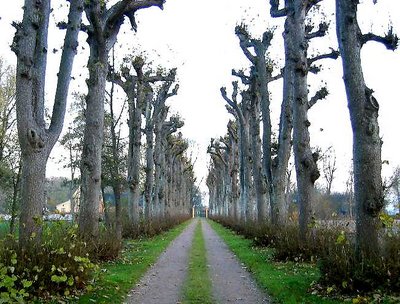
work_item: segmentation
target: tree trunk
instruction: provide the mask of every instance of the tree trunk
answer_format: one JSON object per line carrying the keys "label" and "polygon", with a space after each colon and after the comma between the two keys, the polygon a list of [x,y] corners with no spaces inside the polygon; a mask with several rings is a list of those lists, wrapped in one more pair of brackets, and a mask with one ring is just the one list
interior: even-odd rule
{"label": "tree trunk", "polygon": [[285,66],[283,78],[283,99],[281,107],[278,143],[278,148],[276,160],[272,165],[273,179],[272,178],[273,190],[270,196],[271,202],[271,217],[272,223],[281,225],[286,223],[288,219],[288,205],[286,201],[286,193],[287,172],[291,149],[292,131],[293,127],[292,123],[292,113],[294,93],[294,73],[293,62],[289,60],[290,56],[291,44],[289,32],[290,26],[289,24],[284,27],[288,28],[284,41],[285,47]]}
{"label": "tree trunk", "polygon": [[314,199],[314,182],[319,178],[319,173],[316,162],[316,158],[312,153],[310,145],[310,137],[308,129],[310,125],[308,118],[308,99],[307,76],[308,72],[307,55],[307,47],[308,43],[305,30],[306,6],[303,0],[295,0],[293,15],[289,13],[287,19],[285,30],[286,39],[291,40],[289,60],[293,61],[290,68],[294,68],[294,93],[293,116],[293,141],[296,172],[298,193],[297,198],[299,209],[299,215],[300,237],[305,238],[308,232],[311,221],[312,213],[312,206]]}
{"label": "tree trunk", "polygon": [[104,104],[106,80],[108,69],[108,53],[105,49],[105,45],[100,45],[92,40],[90,50],[90,54],[88,66],[89,70],[88,89],[88,94],[86,98],[86,121],[84,135],[81,165],[81,201],[79,215],[79,232],[82,238],[92,242],[98,239],[99,231],[100,206],[101,198],[101,164],[104,124]]}
{"label": "tree trunk", "polygon": [[71,0],[68,18],[68,26],[65,38],[58,76],[58,80],[50,126],[47,130],[44,118],[45,81],[47,57],[47,43],[50,9],[50,0],[44,0],[39,2],[25,1],[23,21],[15,26],[17,30],[14,39],[12,47],[17,56],[16,97],[16,105],[18,132],[21,149],[22,168],[21,177],[21,213],[19,229],[20,236],[19,243],[22,252],[29,252],[40,244],[41,226],[45,196],[44,188],[47,159],[62,130],[66,107],[66,103],[71,75],[73,61],[76,53],[77,39],[80,27],[83,4],[83,0]]}
{"label": "tree trunk", "polygon": [[251,116],[250,121],[250,133],[251,143],[252,163],[252,167],[254,184],[255,194],[257,209],[257,220],[259,224],[265,223],[267,216],[267,197],[266,195],[267,191],[265,183],[264,176],[262,168],[261,153],[260,126],[259,117],[260,119],[260,106],[258,97],[258,93],[253,91],[252,103],[250,113]]}
{"label": "tree trunk", "polygon": [[122,240],[122,219],[121,200],[121,193],[122,185],[118,184],[118,185],[113,186],[113,191],[115,199],[115,232],[117,240],[120,241]]}
{"label": "tree trunk", "polygon": [[146,125],[145,129],[146,139],[146,162],[145,173],[146,173],[144,194],[145,198],[145,219],[150,223],[153,213],[154,206],[153,205],[153,197],[154,175],[154,141],[153,124],[152,122],[150,105],[149,103],[146,112]]}
{"label": "tree trunk", "polygon": [[383,194],[381,174],[381,147],[382,143],[379,133],[378,114],[379,104],[372,95],[373,91],[366,87],[363,75],[360,55],[362,34],[357,22],[357,9],[358,1],[336,0],[336,9],[337,32],[339,47],[342,58],[344,79],[353,133],[353,157],[354,179],[354,190],[356,210],[356,244],[358,252],[363,259],[379,255],[378,233],[380,225],[379,214],[383,207]]}

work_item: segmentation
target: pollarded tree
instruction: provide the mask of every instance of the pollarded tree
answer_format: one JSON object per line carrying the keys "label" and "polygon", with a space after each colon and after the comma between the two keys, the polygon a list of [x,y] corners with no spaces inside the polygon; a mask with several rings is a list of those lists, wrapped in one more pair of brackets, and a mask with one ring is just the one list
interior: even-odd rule
{"label": "pollarded tree", "polygon": [[354,189],[356,212],[356,241],[358,253],[364,258],[374,257],[379,254],[378,234],[380,223],[378,216],[384,205],[383,191],[381,173],[381,151],[382,141],[379,134],[379,126],[378,122],[379,104],[373,94],[373,90],[368,88],[364,80],[360,54],[362,46],[369,41],[375,41],[384,44],[388,50],[397,49],[398,39],[391,28],[386,36],[382,37],[372,33],[364,34],[360,30],[357,19],[357,8],[359,4],[359,0],[336,0],[336,14],[337,34],[340,52],[342,57],[344,79],[353,133],[353,155]]}
{"label": "pollarded tree", "polygon": [[[161,126],[163,122],[163,115],[165,115],[165,103],[167,99],[177,94],[178,85],[169,93],[170,88],[175,80],[176,69],[172,69],[169,73],[163,82],[154,95],[150,95],[146,100],[145,123],[146,147],[146,163],[145,170],[146,176],[144,193],[145,203],[145,219],[150,221],[154,210],[154,177],[155,155],[154,144],[155,146],[154,137],[155,125]],[[152,91],[149,84],[148,91]]]}
{"label": "pollarded tree", "polygon": [[236,118],[238,127],[239,157],[239,173],[240,195],[240,219],[245,222],[245,221],[250,220],[251,192],[250,146],[249,145],[249,106],[250,98],[242,98],[242,102],[239,104],[237,100],[238,90],[238,83],[233,81],[233,91],[231,100],[227,95],[225,86],[221,88],[221,92],[222,96],[228,105],[227,110]]}
{"label": "pollarded tree", "polygon": [[17,57],[16,94],[16,104],[18,132],[22,154],[21,207],[19,240],[21,250],[25,252],[39,245],[41,232],[40,222],[42,218],[42,214],[45,201],[45,176],[47,160],[52,149],[57,141],[63,126],[72,67],[78,43],[77,39],[81,26],[81,19],[83,8],[83,0],[71,0],[70,5],[67,28],[58,75],[58,79],[50,125],[46,128],[45,117],[45,80],[48,45],[47,44],[50,10],[50,0],[30,1],[26,0],[24,6],[24,15],[21,23],[14,23],[16,30],[12,48]]}
{"label": "pollarded tree", "polygon": [[229,170],[230,169],[228,147],[225,146],[221,140],[211,139],[210,144],[207,149],[207,153],[211,155],[211,168],[215,171],[211,173],[210,178],[212,175],[215,177],[212,185],[216,188],[213,190],[214,196],[215,194],[214,201],[215,209],[213,210],[215,215],[226,217],[229,215],[229,205],[231,194],[231,186]]}
{"label": "pollarded tree", "polygon": [[101,185],[101,153],[103,141],[104,111],[104,104],[106,80],[109,68],[108,61],[109,53],[116,41],[120,29],[126,17],[130,20],[132,27],[136,30],[135,14],[138,10],[154,6],[162,7],[165,0],[120,0],[107,9],[107,1],[95,0],[90,0],[85,2],[85,11],[89,24],[85,28],[88,35],[87,41],[90,48],[90,52],[88,64],[89,72],[89,78],[87,81],[88,89],[88,93],[86,101],[87,110],[81,168],[81,178],[82,182],[81,201],[79,221],[79,231],[81,236],[87,240],[94,240],[98,237],[99,221],[99,206],[101,193],[100,189]]}
{"label": "pollarded tree", "polygon": [[128,194],[128,212],[129,218],[134,225],[139,225],[139,220],[140,182],[140,166],[141,152],[142,126],[143,116],[146,111],[147,99],[152,97],[148,94],[152,94],[151,84],[162,81],[169,81],[175,78],[174,73],[164,74],[160,69],[155,73],[150,69],[145,70],[145,60],[142,56],[137,56],[132,58],[128,57],[124,58],[124,63],[122,64],[119,72],[111,71],[108,76],[109,80],[122,88],[127,96],[128,110],[129,117],[128,122],[129,137],[128,142],[127,172]]}
{"label": "pollarded tree", "polygon": [[300,235],[303,239],[308,232],[311,221],[312,213],[311,207],[314,199],[314,185],[320,174],[317,166],[318,154],[312,152],[310,141],[310,134],[308,129],[311,124],[308,118],[308,111],[317,101],[326,97],[328,93],[327,88],[321,88],[309,101],[308,96],[308,89],[307,76],[311,66],[318,60],[326,58],[337,58],[338,54],[334,50],[330,53],[316,56],[310,59],[307,55],[308,47],[310,40],[318,37],[322,37],[326,34],[328,27],[326,22],[321,22],[315,31],[314,26],[306,24],[306,18],[311,9],[323,0],[291,0],[285,1],[284,7],[279,9],[279,0],[270,0],[271,8],[271,15],[274,17],[286,17],[284,34],[285,52],[284,85],[284,97],[292,98],[293,116],[293,148],[294,152],[298,192],[297,197],[299,208],[299,217]]}
{"label": "pollarded tree", "polygon": [[[154,197],[155,204],[159,204],[159,213],[160,217],[165,218],[169,216],[167,211],[168,207],[168,189],[167,185],[169,168],[167,166],[167,158],[170,151],[167,150],[169,146],[169,142],[168,140],[171,136],[174,133],[184,125],[182,119],[177,115],[172,115],[168,121],[163,121],[160,131],[159,127],[159,123],[163,120],[164,117],[160,117],[160,118],[157,122],[155,129],[155,178]],[[163,116],[167,114],[167,107],[160,115]]]}
{"label": "pollarded tree", "polygon": [[153,103],[153,111],[151,121],[152,126],[153,124],[154,142],[154,149],[153,154],[154,170],[153,205],[153,216],[162,215],[163,211],[162,204],[163,206],[161,188],[163,170],[162,165],[162,146],[163,138],[166,134],[163,132],[163,128],[171,134],[183,125],[183,124],[179,118],[175,116],[171,117],[169,121],[166,121],[169,109],[169,107],[165,105],[167,99],[177,94],[179,86],[178,84],[170,91],[171,86],[175,80],[175,69],[171,70],[169,75],[159,89],[156,98]]}

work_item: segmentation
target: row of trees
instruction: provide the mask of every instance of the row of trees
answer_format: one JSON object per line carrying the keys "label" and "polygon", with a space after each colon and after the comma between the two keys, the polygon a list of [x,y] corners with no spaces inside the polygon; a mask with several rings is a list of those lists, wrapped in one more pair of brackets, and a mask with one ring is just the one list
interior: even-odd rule
{"label": "row of trees", "polygon": [[[145,153],[144,212],[146,220],[156,217],[188,212],[195,181],[191,161],[186,155],[188,144],[177,131],[183,124],[177,115],[168,117],[167,99],[177,93],[178,87],[171,88],[175,81],[176,69],[165,73],[144,71],[145,62],[142,57],[130,58],[117,72],[109,62],[109,56],[125,18],[130,21],[132,28],[136,31],[135,13],[139,10],[154,6],[162,8],[164,0],[129,1],[120,0],[110,6],[107,1],[93,0],[70,0],[68,21],[59,23],[59,27],[66,30],[52,112],[47,124],[45,112],[45,85],[49,16],[51,11],[50,0],[38,1],[25,1],[22,23],[13,23],[16,30],[12,48],[17,57],[15,101],[19,143],[21,148],[21,206],[19,232],[20,251],[29,253],[39,245],[41,240],[41,220],[45,199],[45,176],[47,160],[62,131],[68,97],[68,93],[74,59],[77,53],[78,36],[81,31],[86,32],[89,49],[87,89],[79,128],[82,136],[77,146],[67,138],[62,139],[76,165],[76,150],[82,150],[79,155],[80,183],[79,233],[85,241],[98,240],[101,193],[105,185],[112,187],[116,200],[116,236],[121,237],[121,193],[127,184],[129,191],[129,219],[136,225],[139,221],[139,200],[142,186],[140,177],[142,144],[142,120],[145,125],[144,132],[146,136]],[[124,157],[120,130],[121,120],[113,95],[114,85],[120,86],[126,92],[129,117],[128,157]],[[108,100],[109,112],[105,115],[107,78],[112,84]],[[71,167],[72,181],[78,173]],[[127,174],[122,166],[125,158],[127,164]],[[83,12],[86,16],[86,23],[81,22]]]}
{"label": "row of trees", "polygon": [[[390,50],[396,49],[398,40],[391,29],[385,36],[378,36],[372,33],[362,34],[357,22],[357,0],[336,0],[336,19],[339,50],[312,56],[308,55],[308,46],[313,39],[325,36],[328,30],[328,24],[325,20],[316,25],[311,23],[317,14],[319,1],[292,0],[281,3],[277,0],[270,0],[271,18],[285,18],[283,38],[285,52],[284,69],[276,72],[268,52],[273,36],[272,31],[266,31],[260,40],[251,36],[245,25],[236,26],[236,32],[243,52],[250,62],[249,72],[232,70],[232,74],[240,79],[242,84],[233,81],[233,91],[230,98],[225,87],[221,88],[221,94],[227,105],[227,109],[235,118],[228,123],[228,133],[218,140],[212,139],[208,151],[212,158],[207,182],[210,192],[210,204],[214,213],[233,217],[239,221],[257,220],[260,224],[269,221],[275,225],[283,225],[288,221],[287,184],[288,161],[293,147],[297,186],[297,203],[299,210],[299,225],[301,238],[306,238],[312,225],[313,212],[312,207],[315,200],[315,182],[321,176],[317,164],[321,154],[310,146],[308,111],[319,101],[328,95],[327,87],[321,87],[309,98],[308,76],[310,72],[317,74],[321,69],[315,62],[324,59],[336,59],[340,55],[342,59],[344,78],[354,138],[353,148],[354,190],[356,217],[356,240],[358,252],[365,257],[379,253],[378,232],[380,228],[379,217],[384,201],[381,174],[381,140],[379,136],[378,113],[379,105],[373,94],[373,90],[367,87],[363,78],[360,54],[361,47],[369,41],[381,42]],[[277,139],[273,137],[270,114],[270,104],[269,83],[283,77],[283,95]],[[326,177],[332,181],[333,175],[327,168]]]}

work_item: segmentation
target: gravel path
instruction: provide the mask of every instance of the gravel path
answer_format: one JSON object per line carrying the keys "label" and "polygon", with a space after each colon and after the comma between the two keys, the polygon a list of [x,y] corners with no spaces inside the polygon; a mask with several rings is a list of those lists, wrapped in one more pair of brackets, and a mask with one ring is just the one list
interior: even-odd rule
{"label": "gravel path", "polygon": [[198,222],[197,220],[193,220],[180,236],[178,236],[161,255],[157,262],[155,263],[130,293],[125,303],[138,304],[174,304],[179,303],[181,292],[181,288],[184,282],[186,276],[188,265],[188,254],[191,247],[195,227]]}
{"label": "gravel path", "polygon": [[[189,251],[191,247],[195,228],[199,221],[194,219],[189,225],[169,246],[161,255],[157,262],[154,264],[128,296],[125,303],[130,304],[179,304],[181,299],[181,290],[187,274]],[[233,254],[205,220],[201,220],[209,268],[209,273],[213,288],[213,294],[218,304],[234,303],[257,304],[262,304],[269,303],[268,297],[259,289],[246,270],[240,264]]]}
{"label": "gravel path", "polygon": [[209,273],[212,281],[214,296],[218,304],[233,303],[259,304],[264,303],[269,303],[268,297],[262,292],[260,290],[252,279],[250,275],[240,263],[224,242],[219,237],[205,220],[202,220],[202,228],[207,252],[207,256],[209,267]]}

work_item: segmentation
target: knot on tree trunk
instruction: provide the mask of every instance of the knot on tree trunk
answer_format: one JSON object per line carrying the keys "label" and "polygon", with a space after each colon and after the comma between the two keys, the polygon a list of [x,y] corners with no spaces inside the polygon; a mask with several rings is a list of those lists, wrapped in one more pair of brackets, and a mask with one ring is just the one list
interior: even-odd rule
{"label": "knot on tree trunk", "polygon": [[366,97],[365,101],[366,101],[365,105],[365,109],[368,110],[375,112],[376,110],[376,113],[379,109],[379,104],[375,97],[373,95],[374,91],[371,89],[367,87],[365,87],[365,97]]}
{"label": "knot on tree trunk", "polygon": [[302,164],[309,173],[310,179],[310,181],[314,184],[316,180],[320,177],[320,173],[317,166],[317,163],[316,163],[319,157],[319,154],[316,152],[312,154],[311,157],[307,157],[303,159]]}
{"label": "knot on tree trunk", "polygon": [[378,198],[374,199],[372,197],[371,199],[367,199],[364,206],[366,213],[373,217],[379,216],[378,215],[384,206],[384,202],[383,198]]}
{"label": "knot on tree trunk", "polygon": [[45,144],[43,138],[33,129],[28,129],[27,138],[28,136],[28,141],[31,146],[35,152],[39,152],[44,148]]}

